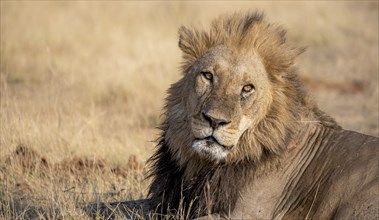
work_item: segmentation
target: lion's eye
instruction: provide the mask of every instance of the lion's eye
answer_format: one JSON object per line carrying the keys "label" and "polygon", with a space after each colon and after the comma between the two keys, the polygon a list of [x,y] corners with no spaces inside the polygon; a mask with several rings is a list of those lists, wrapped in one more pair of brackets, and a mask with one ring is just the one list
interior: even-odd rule
{"label": "lion's eye", "polygon": [[248,93],[253,91],[254,90],[254,86],[252,84],[248,84],[248,85],[243,86],[242,90],[244,93]]}
{"label": "lion's eye", "polygon": [[202,72],[202,74],[204,77],[205,78],[210,81],[213,79],[213,74],[209,72]]}

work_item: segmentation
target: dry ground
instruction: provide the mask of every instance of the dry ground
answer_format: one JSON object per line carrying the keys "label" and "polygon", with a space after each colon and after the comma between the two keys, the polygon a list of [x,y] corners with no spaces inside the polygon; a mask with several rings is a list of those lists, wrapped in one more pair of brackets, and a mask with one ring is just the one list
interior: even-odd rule
{"label": "dry ground", "polygon": [[181,55],[177,45],[177,29],[181,24],[206,26],[211,19],[222,13],[255,9],[264,10],[271,21],[283,24],[289,29],[289,40],[298,46],[307,46],[308,50],[299,61],[302,77],[322,109],[335,117],[343,127],[372,135],[379,136],[378,85],[378,2],[329,2],[267,2],[95,2],[35,1],[29,2],[1,1],[1,11],[0,126],[0,219],[18,219],[39,217],[71,219],[82,219],[87,217],[78,209],[88,202],[99,201],[121,201],[127,199],[136,199],[146,195],[148,181],[143,181],[144,163],[153,150],[154,140],[160,132],[154,128],[159,124],[165,90],[181,76],[178,70]]}

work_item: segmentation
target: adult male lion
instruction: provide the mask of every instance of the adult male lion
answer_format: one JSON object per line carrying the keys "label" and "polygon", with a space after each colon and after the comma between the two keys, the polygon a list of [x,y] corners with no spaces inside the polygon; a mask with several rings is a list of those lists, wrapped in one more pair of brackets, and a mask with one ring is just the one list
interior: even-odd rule
{"label": "adult male lion", "polygon": [[287,46],[285,32],[280,26],[267,23],[260,13],[248,13],[222,17],[214,21],[209,31],[201,31],[196,29],[180,28],[179,46],[183,53],[184,61],[182,66],[183,77],[169,89],[165,112],[165,120],[161,126],[162,132],[157,150],[150,160],[152,166],[150,176],[153,180],[150,188],[148,200],[143,201],[145,208],[164,214],[180,211],[185,217],[194,218],[210,215],[216,217],[238,219],[303,219],[307,218],[320,219],[357,219],[378,218],[379,203],[378,173],[378,138],[373,137],[341,129],[333,119],[320,110],[307,95],[297,77],[296,70],[293,66],[296,58],[304,50]]}

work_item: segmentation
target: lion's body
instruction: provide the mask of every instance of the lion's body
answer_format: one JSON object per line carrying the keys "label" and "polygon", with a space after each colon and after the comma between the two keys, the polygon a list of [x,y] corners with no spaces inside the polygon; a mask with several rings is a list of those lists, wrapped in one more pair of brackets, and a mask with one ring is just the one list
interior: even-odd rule
{"label": "lion's body", "polygon": [[379,218],[378,165],[378,138],[372,137],[341,129],[333,119],[320,110],[308,96],[297,77],[296,68],[293,67],[296,57],[304,50],[287,46],[285,32],[280,26],[267,23],[261,14],[249,13],[245,15],[236,14],[215,20],[209,32],[180,28],[179,46],[184,53],[183,78],[171,86],[167,98],[162,132],[156,152],[150,160],[151,166],[150,175],[152,182],[149,193],[149,199],[145,201],[143,207],[157,213],[164,214],[181,212],[184,217],[194,218],[210,215],[221,217],[256,219],[276,219],[287,218],[298,219],[313,218],[317,219],[332,218]]}
{"label": "lion's body", "polygon": [[151,184],[149,206],[163,214],[180,211],[186,216],[193,218],[209,215],[225,217],[254,219],[289,218],[379,218],[378,189],[378,138],[372,137],[341,129],[333,119],[318,109],[317,105],[311,101],[297,78],[296,70],[293,66],[295,58],[304,50],[290,47],[286,44],[285,31],[279,26],[267,23],[260,14],[253,13],[244,15],[237,14],[215,20],[209,32],[181,28],[179,45],[184,55],[183,72],[185,76],[170,88],[166,105],[165,120],[161,127],[162,133],[156,154],[149,160],[152,164],[151,176],[154,180]]}
{"label": "lion's body", "polygon": [[[379,200],[378,139],[373,137],[346,130],[326,128],[318,125],[306,125],[296,140],[297,145],[293,147],[275,163],[281,164],[277,167],[259,170],[246,164],[228,165],[221,167],[209,167],[201,172],[190,182],[185,182],[184,174],[176,164],[165,163],[167,167],[166,176],[159,176],[164,180],[168,180],[157,186],[165,190],[167,202],[171,209],[189,209],[188,205],[196,196],[201,199],[192,203],[193,217],[203,216],[208,213],[219,214],[235,219],[336,219],[377,219],[379,210]],[[202,196],[206,197],[213,195],[213,201],[201,200]],[[162,206],[163,214],[169,206]],[[169,161],[173,159],[168,157],[164,160]]]}

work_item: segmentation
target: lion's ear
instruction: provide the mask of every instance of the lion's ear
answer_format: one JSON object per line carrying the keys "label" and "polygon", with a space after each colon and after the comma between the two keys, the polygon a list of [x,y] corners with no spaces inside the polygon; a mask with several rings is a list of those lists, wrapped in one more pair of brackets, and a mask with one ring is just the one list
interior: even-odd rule
{"label": "lion's ear", "polygon": [[182,26],[179,29],[179,47],[182,51],[183,53],[183,58],[188,62],[193,62],[203,54],[205,50],[206,46],[204,43],[202,34],[195,30],[192,30],[186,27]]}
{"label": "lion's ear", "polygon": [[254,38],[254,46],[262,58],[262,59],[267,71],[273,74],[277,73],[281,74],[290,72],[294,65],[299,55],[305,51],[305,47],[298,48],[294,48],[287,44],[286,39],[286,30],[282,26],[267,24],[269,23],[262,23],[258,25],[252,31]]}
{"label": "lion's ear", "polygon": [[262,53],[263,61],[263,62],[265,66],[268,71],[269,72],[273,74],[277,73],[281,74],[290,72],[290,70],[294,66],[297,59],[299,55],[303,53],[305,50],[305,48],[291,48],[287,46],[282,45],[280,48],[278,45],[278,49],[272,50],[272,52],[266,54]]}

